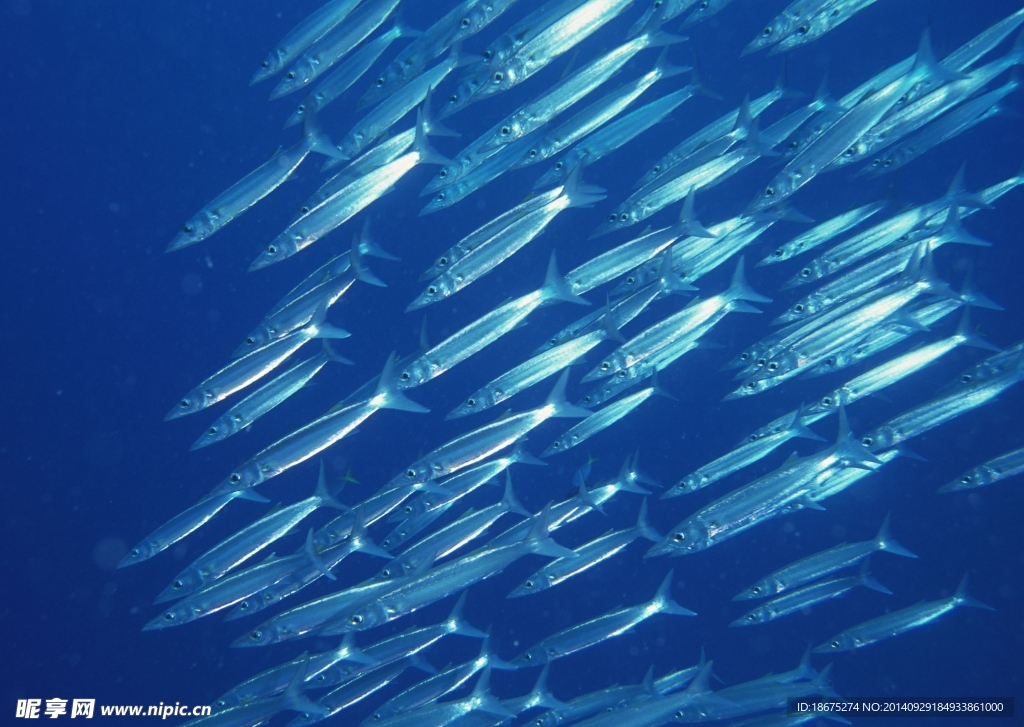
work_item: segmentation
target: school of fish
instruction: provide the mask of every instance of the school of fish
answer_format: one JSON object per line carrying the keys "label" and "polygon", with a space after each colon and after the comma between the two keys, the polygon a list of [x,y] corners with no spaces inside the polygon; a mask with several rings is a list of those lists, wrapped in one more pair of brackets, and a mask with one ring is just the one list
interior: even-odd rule
{"label": "school of fish", "polygon": [[[970,279],[950,282],[939,248],[947,243],[986,248],[963,224],[1024,184],[1024,173],[969,188],[964,167],[935,199],[896,205],[882,198],[822,221],[800,204],[800,189],[836,169],[856,180],[889,173],[992,117],[1017,88],[1024,57],[1023,7],[939,58],[926,31],[906,43],[906,56],[837,99],[826,86],[796,102],[784,79],[682,139],[655,132],[658,124],[696,97],[714,104],[682,35],[715,37],[707,18],[728,11],[729,0],[450,0],[434,4],[432,25],[414,29],[404,24],[401,0],[330,0],[285,35],[260,64],[250,84],[269,82],[272,98],[299,99],[285,127],[302,124],[302,138],[229,187],[182,225],[167,251],[218,242],[226,226],[320,157],[333,172],[290,222],[271,232],[250,266],[251,275],[301,253],[308,273],[259,321],[223,366],[181,397],[165,416],[169,421],[221,406],[191,448],[214,446],[282,406],[333,362],[372,367],[375,376],[350,392],[330,393],[322,415],[258,450],[135,546],[120,567],[146,562],[195,532],[236,499],[266,504],[261,485],[309,459],[309,497],[273,509],[199,555],[170,579],[145,630],[165,630],[215,614],[247,621],[223,646],[272,649],[282,642],[337,638],[335,649],[294,657],[225,689],[212,714],[188,725],[259,725],[287,711],[291,724],[313,724],[371,702],[376,725],[654,725],[712,721],[749,725],[796,725],[821,715],[786,715],[787,697],[839,697],[829,679],[835,666],[811,662],[957,617],[959,607],[991,608],[969,592],[967,575],[943,597],[912,605],[869,573],[869,557],[926,558],[897,542],[883,509],[875,536],[810,553],[738,591],[734,627],[755,627],[866,588],[886,595],[892,605],[836,634],[808,633],[815,643],[794,670],[718,687],[700,649],[699,622],[678,582],[695,555],[775,518],[810,509],[891,467],[911,439],[984,405],[1024,378],[1024,342],[987,340],[971,325],[970,308],[1000,310]],[[681,451],[667,488],[642,473],[628,421],[652,403],[674,398],[662,382],[687,352],[716,346],[715,330],[729,313],[773,314],[761,337],[724,352],[730,368],[704,371],[700,382],[734,401],[785,385],[803,405],[763,425],[726,452]],[[500,612],[508,603],[529,613],[539,594],[627,550],[642,551],[644,568],[660,569],[658,589],[629,588],[625,603],[509,650]],[[654,618],[693,634],[694,654],[680,655],[677,670],[579,695],[556,695],[546,687],[549,670]],[[360,349],[359,335],[327,321],[335,303],[358,307],[368,285],[434,313],[455,295],[464,324],[438,342],[425,333],[402,354]],[[421,215],[432,214],[451,243],[420,278],[424,288],[398,287],[368,261],[394,261],[407,240],[375,240],[369,219],[380,199],[411,192],[408,176],[423,165],[431,168]],[[336,489],[321,457],[387,416],[389,428],[414,427],[436,435],[428,451],[396,463],[388,481]],[[774,55],[816,41],[856,14],[885,9],[871,0],[765,1],[764,31],[735,53]],[[602,224],[564,239],[548,239],[550,262],[494,308],[472,308],[474,292],[461,292],[542,236],[555,220],[587,206],[605,211]],[[846,414],[856,401],[893,387],[960,347],[972,347],[975,365],[904,413],[854,434]],[[485,383],[465,377],[465,399],[440,416],[417,402],[417,390],[490,346],[502,346],[506,366]],[[461,221],[459,202],[507,173],[540,163],[535,190],[471,231]],[[989,485],[1024,472],[1024,449],[1016,449],[960,475],[944,473],[939,498]],[[761,181],[735,192],[750,204],[726,220],[700,210],[701,194],[754,164]],[[623,200],[599,186],[603,159],[639,153],[655,162]],[[476,610],[467,594],[524,557],[537,567],[502,603]],[[581,518],[599,519],[611,501],[634,512],[633,525],[581,541],[567,525]],[[479,656],[463,663],[431,664],[429,647],[449,635],[479,641]],[[507,342],[539,309],[560,304],[570,324],[557,331],[530,325],[533,345]],[[447,619],[382,636],[375,629],[443,601],[451,606]],[[545,499],[521,497],[549,461],[576,473]],[[536,669],[535,687],[524,696],[491,689],[499,671]],[[749,256],[754,244],[778,222],[805,226],[761,260]],[[734,476],[798,438],[811,443],[764,474]],[[590,459],[585,444],[628,454],[618,473],[590,483],[607,461]],[[763,290],[757,270],[787,264],[792,277],[782,290]],[[554,250],[585,243],[591,258],[563,274]],[[456,139],[462,117],[495,122],[473,142]],[[531,386],[551,391],[534,409],[513,399]],[[504,93],[524,83],[532,92],[520,106],[503,104]],[[451,439],[438,436],[440,419],[466,419]],[[720,488],[698,508],[688,496],[707,487]],[[586,40],[599,31],[615,43],[594,48]],[[553,62],[566,68],[559,79],[541,72]],[[674,206],[651,228],[638,224]]]}

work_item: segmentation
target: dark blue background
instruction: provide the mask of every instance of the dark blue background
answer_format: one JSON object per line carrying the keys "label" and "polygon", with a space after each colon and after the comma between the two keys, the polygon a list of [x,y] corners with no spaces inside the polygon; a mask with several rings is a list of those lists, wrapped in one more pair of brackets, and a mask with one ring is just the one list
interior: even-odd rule
{"label": "dark blue background", "polygon": [[[162,251],[183,220],[298,134],[279,129],[298,97],[267,103],[270,85],[246,86],[264,52],[318,3],[227,0],[217,3],[0,0],[3,260],[0,264],[3,394],[0,422],[4,649],[0,715],[9,722],[17,698],[93,697],[103,704],[208,703],[236,682],[326,640],[256,651],[226,648],[250,622],[221,623],[216,616],[181,629],[141,634],[140,627],[157,613],[150,600],[189,560],[263,511],[249,502],[230,507],[216,522],[142,567],[111,570],[126,548],[195,500],[256,450],[317,415],[377,371],[389,350],[412,351],[421,317],[401,312],[420,289],[415,277],[451,242],[523,199],[542,167],[512,173],[451,209],[420,219],[417,191],[434,172],[420,167],[368,211],[375,238],[403,260],[370,263],[390,288],[356,287],[330,315],[355,334],[339,346],[358,365],[331,370],[249,433],[197,453],[187,452],[207,414],[165,424],[161,416],[180,395],[224,363],[239,341],[282,294],[331,252],[344,250],[356,221],[285,264],[249,275],[244,268],[322,179],[317,158],[274,195],[209,241],[170,256]],[[502,596],[543,561],[531,557],[469,592],[468,617],[477,626],[493,625],[496,650],[508,658],[546,634],[614,608],[647,600],[669,567],[676,568],[675,599],[701,614],[695,619],[655,618],[631,634],[553,665],[550,687],[562,699],[618,682],[638,681],[651,662],[659,674],[694,663],[704,645],[726,685],[792,667],[806,646],[885,610],[947,595],[968,570],[975,595],[998,610],[956,612],[935,625],[835,660],[834,683],[845,696],[988,697],[1020,694],[1023,640],[1021,483],[1012,481],[970,494],[936,495],[934,489],[965,469],[1022,444],[1024,391],[1013,389],[995,402],[910,443],[928,462],[901,460],[814,511],[777,519],[701,555],[642,561],[639,546],[568,584],[531,599],[506,602]],[[594,454],[593,482],[612,475],[638,444],[645,469],[666,484],[728,449],[747,432],[846,379],[796,381],[752,400],[720,403],[732,382],[719,368],[793,298],[777,289],[796,269],[791,265],[753,271],[752,286],[777,299],[765,316],[733,316],[710,334],[723,348],[690,353],[661,380],[679,401],[651,400],[628,419],[542,470],[522,467],[512,472],[522,500],[533,510],[568,493],[572,470]],[[608,199],[592,209],[567,211],[539,240],[468,291],[426,312],[435,342],[510,297],[539,286],[550,249],[557,248],[563,271],[630,235],[586,239],[649,164],[681,138],[772,85],[783,61],[762,54],[737,59],[738,51],[784,3],[737,0],[716,18],[689,31],[710,87],[725,99],[695,98],[633,145],[586,171],[587,180],[609,188]],[[913,51],[926,23],[940,57],[1019,7],[1019,3],[882,0],[821,40],[788,55],[791,87],[811,94],[825,72],[837,97]],[[411,396],[434,410],[428,417],[382,411],[324,457],[333,476],[350,466],[360,482],[342,495],[349,502],[360,500],[418,455],[481,421],[440,422],[442,414],[581,312],[563,305],[541,311],[524,329]],[[871,568],[895,596],[864,592],[767,626],[739,631],[724,627],[743,611],[730,596],[769,570],[838,541],[867,539],[891,510],[896,538],[921,556],[916,562],[880,554]],[[1019,114],[1007,113],[936,149],[890,178],[864,181],[844,171],[823,176],[793,198],[795,207],[819,220],[886,195],[914,204],[938,197],[964,159],[972,190],[1015,175],[1024,156]],[[947,246],[936,257],[940,274],[957,284],[973,259],[979,287],[1006,307],[1006,312],[976,311],[975,322],[997,345],[1012,345],[1024,334],[1024,295],[1020,290],[1021,189],[966,223],[991,249]],[[849,412],[855,431],[863,431],[927,397],[984,354],[965,349]],[[564,60],[513,92],[481,103],[448,120],[464,139],[436,139],[437,148],[450,155],[524,100],[558,79]],[[738,214],[775,169],[764,160],[697,200],[706,225]],[[780,453],[694,500],[651,501],[654,522],[663,532],[702,503],[778,464],[787,454]],[[609,506],[609,520],[590,515],[555,536],[571,546],[634,520],[638,498],[623,494]],[[269,498],[291,503],[312,491],[316,464],[309,461],[263,488]],[[324,126],[337,141],[358,117],[350,106],[366,81],[324,114]],[[585,43],[579,61],[617,43],[644,3]],[[501,697],[527,692],[535,674],[495,674],[493,689]],[[781,222],[747,253],[752,262],[802,228]],[[473,654],[476,644],[456,638],[428,655],[437,666]],[[477,50],[532,5],[526,0],[467,47]],[[422,29],[434,18],[433,4],[412,2],[404,19]],[[447,600],[393,626],[435,622],[451,608]],[[732,262],[698,283],[705,295],[725,288]],[[531,436],[530,449],[539,453],[562,428],[556,421]],[[632,61],[621,78],[633,78],[651,68],[650,50]],[[353,579],[379,565],[368,558],[345,564]],[[546,383],[512,404],[521,411],[543,398]],[[660,302],[648,321],[677,309],[679,302]],[[807,99],[780,103],[769,122]],[[952,332],[953,318],[937,326],[933,339]],[[816,430],[832,439],[835,423],[824,421]],[[671,55],[686,63],[686,46]],[[1006,107],[1021,111],[1019,94]]]}

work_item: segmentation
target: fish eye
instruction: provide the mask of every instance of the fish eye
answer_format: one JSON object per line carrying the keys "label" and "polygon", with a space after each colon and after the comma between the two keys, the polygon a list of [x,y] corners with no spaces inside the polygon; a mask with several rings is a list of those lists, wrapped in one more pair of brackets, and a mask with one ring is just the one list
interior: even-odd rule
{"label": "fish eye", "polygon": [[232,473],[229,478],[230,482],[234,484],[238,484],[241,480],[241,476],[237,473]]}
{"label": "fish eye", "polygon": [[797,30],[797,34],[803,35],[807,33],[809,29],[809,28],[807,24],[802,24],[804,25],[799,26]]}
{"label": "fish eye", "polygon": [[407,381],[411,378],[408,372],[402,372],[400,375],[400,379],[403,381]]}
{"label": "fish eye", "polygon": [[443,179],[447,177],[448,173],[446,169],[443,168],[438,172],[438,176]]}
{"label": "fish eye", "polygon": [[832,406],[830,405],[834,402],[833,401],[832,397],[826,396],[827,397],[823,397],[821,401],[823,405],[828,406]]}
{"label": "fish eye", "polygon": [[765,197],[769,197],[774,196],[775,192],[774,188],[769,186],[765,190]]}
{"label": "fish eye", "polygon": [[493,52],[489,49],[485,49],[482,53],[483,56],[486,60],[490,60],[493,56]]}
{"label": "fish eye", "polygon": [[289,71],[286,75],[289,80],[293,80],[297,77],[294,71]]}
{"label": "fish eye", "polygon": [[678,543],[685,541],[685,534],[681,532],[677,532],[672,535],[673,541]]}
{"label": "fish eye", "polygon": [[278,249],[276,245],[270,244],[267,248],[267,252],[272,255],[276,255],[278,253]]}
{"label": "fish eye", "polygon": [[829,646],[832,648],[839,648],[840,644],[838,640],[833,640],[835,641],[830,642]]}
{"label": "fish eye", "polygon": [[631,276],[628,276],[626,280],[627,284],[631,285],[635,283],[635,277]]}
{"label": "fish eye", "polygon": [[874,437],[866,436],[861,439],[861,443],[865,446],[868,447],[872,446],[874,442]]}
{"label": "fish eye", "polygon": [[758,358],[756,362],[757,366],[759,367],[763,367],[767,362],[768,361],[764,358]]}
{"label": "fish eye", "polygon": [[527,661],[532,661],[532,656],[533,655],[528,652],[523,654],[523,659]]}
{"label": "fish eye", "polygon": [[218,432],[218,428],[216,427],[210,427],[207,431],[208,434],[212,436],[217,434]]}
{"label": "fish eye", "polygon": [[972,376],[969,374],[965,374],[960,377],[960,382],[963,383],[968,383],[972,380]]}
{"label": "fish eye", "polygon": [[256,339],[252,336],[248,336],[245,340],[245,343],[249,345],[253,345],[256,343]]}
{"label": "fish eye", "polygon": [[530,580],[526,580],[523,587],[532,589],[535,585],[534,581]]}
{"label": "fish eye", "polygon": [[427,290],[428,294],[433,295],[437,294],[437,287],[435,286],[429,286]]}
{"label": "fish eye", "polygon": [[173,582],[172,587],[176,589],[184,588],[184,584],[181,580],[177,580]]}
{"label": "fish eye", "polygon": [[375,82],[375,85],[379,88],[383,87],[385,83],[385,79],[382,77],[378,77]]}
{"label": "fish eye", "polygon": [[471,407],[475,407],[476,405],[476,400],[472,398],[471,398],[467,400],[467,405]]}
{"label": "fish eye", "polygon": [[494,73],[493,78],[494,82],[500,82],[504,79],[504,75],[501,71]]}
{"label": "fish eye", "polygon": [[552,449],[560,449],[561,445],[560,442],[556,441],[551,445],[552,447]]}
{"label": "fish eye", "polygon": [[961,484],[969,484],[972,482],[972,478],[968,475],[963,475],[960,480]]}
{"label": "fish eye", "polygon": [[182,231],[188,234],[191,234],[194,230],[194,226],[190,224],[186,224],[182,226]]}
{"label": "fish eye", "polygon": [[745,361],[749,359],[750,357],[750,353],[748,352],[743,352],[740,356],[740,361]]}
{"label": "fish eye", "polygon": [[465,28],[470,26],[470,22],[469,18],[463,18],[461,22],[461,27]]}
{"label": "fish eye", "polygon": [[748,614],[747,616],[747,620],[752,622],[756,620],[756,618],[755,614]]}
{"label": "fish eye", "polygon": [[440,192],[436,197],[437,202],[438,201],[442,201],[446,198],[446,193],[442,192]]}
{"label": "fish eye", "polygon": [[139,549],[137,548],[133,548],[130,552],[130,556],[136,557],[140,555],[141,554]]}
{"label": "fish eye", "polygon": [[510,134],[512,129],[508,126],[503,126],[500,130],[501,135],[506,136]]}
{"label": "fish eye", "polygon": [[827,357],[824,362],[827,366],[831,366],[835,365],[836,361],[835,357]]}
{"label": "fish eye", "polygon": [[803,303],[799,303],[794,306],[794,310],[799,313],[804,311],[805,307]]}
{"label": "fish eye", "polygon": [[438,259],[438,264],[442,266],[443,266],[447,265],[449,261],[447,257],[442,257]]}
{"label": "fish eye", "polygon": [[258,641],[262,639],[262,631],[258,630],[254,630],[254,631],[250,633],[250,638],[255,641]]}
{"label": "fish eye", "polygon": [[267,68],[270,66],[269,65],[268,61],[265,60],[261,62],[261,67],[263,68]]}
{"label": "fish eye", "polygon": [[539,152],[535,149],[530,149],[528,153],[528,154],[532,159],[532,157],[536,157]]}
{"label": "fish eye", "polygon": [[362,623],[363,617],[359,614],[355,614],[349,619],[353,625],[358,625]]}
{"label": "fish eye", "polygon": [[803,277],[809,277],[812,273],[811,269],[809,268],[804,268],[800,271],[800,275]]}
{"label": "fish eye", "polygon": [[753,593],[758,594],[759,594],[762,590],[760,586],[755,586],[755,587],[751,589]]}
{"label": "fish eye", "polygon": [[700,4],[700,9],[704,10],[708,8],[709,4],[710,3],[706,0]]}
{"label": "fish eye", "polygon": [[611,222],[615,222],[617,218],[617,217],[613,212],[609,217],[609,221]]}
{"label": "fish eye", "polygon": [[769,371],[773,371],[777,370],[779,366],[778,362],[772,361],[767,366],[767,367]]}
{"label": "fish eye", "polygon": [[771,27],[766,27],[763,32],[763,37],[767,37],[771,35],[773,31]]}
{"label": "fish eye", "polygon": [[607,370],[610,368],[610,364],[608,362],[604,362],[600,365],[602,370]]}
{"label": "fish eye", "polygon": [[621,213],[619,216],[619,220],[625,223],[628,219],[628,215],[625,213]]}
{"label": "fish eye", "polygon": [[179,408],[183,409],[187,409],[190,407],[191,403],[189,399],[182,399],[179,403]]}
{"label": "fish eye", "polygon": [[560,161],[556,163],[555,168],[557,170],[561,170],[564,166],[564,161]]}
{"label": "fish eye", "polygon": [[784,250],[780,249],[778,249],[773,253],[775,257],[782,257],[784,254]]}
{"label": "fish eye", "polygon": [[163,620],[170,622],[174,621],[175,617],[176,617],[174,613],[172,612],[166,612],[163,616]]}
{"label": "fish eye", "polygon": [[416,470],[412,468],[410,468],[405,473],[407,477],[411,478],[415,478],[416,476]]}

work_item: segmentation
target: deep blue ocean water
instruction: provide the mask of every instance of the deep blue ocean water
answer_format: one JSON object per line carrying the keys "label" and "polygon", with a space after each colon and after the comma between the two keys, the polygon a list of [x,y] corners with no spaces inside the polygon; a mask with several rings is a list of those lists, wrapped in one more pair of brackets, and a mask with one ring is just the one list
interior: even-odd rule
{"label": "deep blue ocean water", "polygon": [[[289,262],[253,274],[244,269],[323,179],[315,159],[277,192],[208,241],[172,255],[162,250],[185,219],[299,133],[279,128],[298,97],[267,103],[270,84],[246,85],[258,62],[283,34],[318,5],[315,1],[148,2],[0,0],[3,261],[0,265],[4,387],[0,437],[3,495],[3,666],[0,723],[11,724],[18,698],[96,698],[99,704],[209,703],[235,683],[301,652],[334,645],[317,639],[253,651],[227,648],[252,623],[209,618],[179,629],[142,633],[139,628],[158,613],[151,600],[190,559],[264,512],[258,504],[234,503],[208,526],[146,564],[113,570],[128,547],[197,499],[258,449],[316,416],[378,371],[388,351],[413,351],[422,315],[401,312],[421,288],[416,276],[450,243],[523,199],[541,167],[515,171],[447,211],[420,218],[418,190],[434,172],[420,167],[368,210],[374,238],[402,260],[369,262],[389,288],[357,287],[329,315],[355,334],[337,347],[357,365],[325,369],[316,382],[247,433],[205,450],[188,452],[210,413],[165,423],[161,417],[179,396],[219,367],[271,304],[329,254],[344,250],[361,217]],[[1017,386],[995,401],[909,443],[926,461],[901,459],[814,510],[779,518],[701,554],[643,561],[639,545],[560,587],[529,599],[506,602],[504,595],[544,561],[533,555],[470,591],[466,616],[477,627],[493,626],[495,650],[509,658],[543,636],[614,608],[646,601],[669,568],[676,568],[675,599],[700,614],[695,620],[658,616],[632,633],[553,664],[549,685],[559,699],[641,678],[651,663],[658,675],[696,663],[703,646],[726,685],[794,667],[805,647],[888,609],[949,595],[966,571],[974,594],[997,611],[963,609],[928,627],[834,659],[834,686],[846,696],[1001,697],[1024,695],[1024,539],[1021,479],[965,494],[936,495],[936,488],[975,464],[1024,444],[1024,390]],[[639,445],[643,470],[666,484],[726,451],[752,429],[845,381],[843,375],[790,383],[750,400],[721,402],[733,385],[720,367],[796,297],[778,288],[797,268],[794,263],[751,271],[751,285],[776,299],[765,316],[732,316],[711,333],[717,348],[690,353],[660,378],[678,400],[653,399],[621,423],[543,468],[517,467],[512,474],[519,497],[533,511],[570,493],[572,472],[594,455],[592,482],[611,477]],[[679,140],[774,83],[781,58],[737,53],[785,3],[737,0],[712,20],[690,29],[691,42],[672,53],[680,64],[697,48],[706,83],[722,100],[698,96],[630,146],[587,170],[586,180],[608,188],[608,198],[591,209],[566,211],[540,239],[469,290],[425,312],[435,342],[502,302],[538,287],[552,248],[563,272],[640,229],[590,241],[587,237],[650,164]],[[323,457],[333,478],[351,469],[358,482],[341,495],[350,504],[368,495],[417,456],[482,421],[441,421],[442,414],[580,313],[573,305],[545,308],[523,329],[412,394],[432,415],[382,411]],[[940,57],[1020,6],[1004,1],[880,0],[832,33],[786,57],[789,86],[811,95],[824,74],[837,97],[913,51],[926,24]],[[938,198],[966,159],[968,186],[974,190],[1014,176],[1024,159],[1020,94],[1008,96],[1006,111],[889,176],[866,181],[842,170],[821,176],[792,198],[794,206],[817,221],[888,195],[904,205]],[[895,595],[865,591],[772,624],[748,629],[725,628],[747,605],[729,602],[737,591],[778,566],[838,542],[870,538],[889,511],[896,538],[921,558],[873,557],[871,570]],[[1007,310],[975,310],[974,323],[996,345],[1011,346],[1024,336],[1020,188],[965,223],[992,248],[945,246],[935,257],[940,275],[957,285],[972,261],[978,286]],[[966,348],[848,412],[854,432],[862,432],[925,399],[985,353]],[[448,119],[463,139],[437,138],[438,150],[451,155],[525,99],[558,80],[566,61],[558,61],[529,83]],[[706,225],[738,214],[776,169],[765,159],[696,199]],[[780,464],[792,446],[690,500],[651,501],[653,523],[663,533],[696,507]],[[570,547],[634,521],[640,500],[624,493],[608,504],[608,518],[592,514],[555,535]],[[260,489],[273,501],[292,502],[312,492],[317,464],[310,460]],[[586,41],[579,60],[615,45],[646,3]],[[359,643],[442,618],[452,606],[451,598],[361,638]],[[322,114],[325,129],[338,141],[357,117],[349,94]],[[475,654],[477,643],[456,636],[427,653],[437,667]],[[537,671],[494,674],[493,689],[501,698],[528,692]],[[752,262],[804,228],[783,221],[746,252]],[[421,29],[439,14],[437,4],[408,0],[404,20]],[[724,290],[733,265],[729,262],[698,283],[703,295]],[[359,555],[344,564],[346,581],[372,574],[379,562]],[[625,68],[623,79],[648,71],[656,53],[647,50]],[[553,421],[530,437],[537,453],[562,429]],[[517,412],[541,402],[549,383],[510,403]],[[466,46],[476,50],[511,21],[502,19]],[[916,340],[933,340],[952,331],[955,315]],[[781,102],[771,121],[808,97]],[[335,723],[354,724],[367,713],[359,708]],[[283,555],[300,543],[295,534],[276,550]],[[794,447],[806,455],[821,445],[800,440]],[[677,309],[663,300],[647,318]],[[488,504],[495,494],[478,490],[474,504]],[[834,419],[814,428],[831,440]],[[522,0],[509,17],[520,17],[533,3]],[[301,596],[326,593],[322,580]],[[667,225],[675,209],[650,221]]]}

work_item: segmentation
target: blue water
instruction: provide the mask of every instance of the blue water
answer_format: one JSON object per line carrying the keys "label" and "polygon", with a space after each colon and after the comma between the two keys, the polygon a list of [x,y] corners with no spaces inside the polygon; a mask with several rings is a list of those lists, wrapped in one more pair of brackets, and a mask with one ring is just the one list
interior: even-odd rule
{"label": "blue water", "polygon": [[[345,250],[357,220],[287,263],[247,275],[248,264],[322,180],[317,159],[272,196],[207,242],[167,256],[162,250],[185,219],[299,133],[279,128],[298,97],[267,103],[270,84],[248,87],[248,79],[272,43],[318,5],[315,1],[223,0],[215,3],[0,0],[3,259],[0,263],[4,388],[0,435],[0,475],[3,483],[1,724],[11,724],[17,698],[96,698],[99,704],[209,703],[235,683],[306,650],[329,648],[335,642],[315,639],[256,651],[227,648],[252,622],[209,618],[179,629],[142,634],[140,627],[158,613],[150,601],[185,564],[265,511],[250,503],[232,504],[214,523],[144,565],[114,571],[125,549],[204,494],[251,453],[316,416],[378,371],[389,351],[413,351],[422,315],[401,312],[421,288],[415,278],[453,241],[517,203],[529,191],[541,167],[513,172],[452,208],[420,218],[417,191],[434,173],[421,167],[368,210],[374,237],[402,261],[369,263],[389,288],[355,288],[329,316],[355,334],[338,346],[357,366],[326,368],[316,382],[247,433],[197,453],[187,448],[211,417],[206,413],[165,424],[161,417],[179,396],[219,367],[271,304],[330,253]],[[1020,479],[968,494],[937,495],[935,489],[967,468],[1024,444],[1024,389],[1017,387],[992,403],[910,442],[923,461],[901,459],[815,510],[779,518],[706,552],[680,559],[644,559],[639,545],[561,587],[526,600],[505,601],[503,596],[544,561],[533,555],[470,591],[466,616],[478,628],[492,627],[496,652],[509,658],[547,634],[617,607],[647,601],[670,566],[676,568],[675,599],[700,615],[693,620],[659,615],[632,633],[553,664],[549,687],[562,700],[619,682],[638,682],[651,663],[657,675],[696,663],[703,646],[726,685],[793,667],[806,646],[886,610],[948,595],[967,571],[973,593],[997,611],[963,609],[924,629],[834,659],[834,685],[844,696],[1003,697],[1022,694],[1024,631],[1024,492]],[[573,470],[594,455],[592,482],[611,477],[638,445],[644,470],[667,484],[730,448],[748,432],[845,380],[844,376],[790,383],[750,400],[720,402],[733,385],[720,368],[794,298],[778,289],[798,263],[752,271],[751,285],[776,299],[765,316],[732,316],[711,333],[715,348],[689,353],[660,379],[678,400],[658,399],[545,469],[520,467],[512,471],[519,498],[532,510],[569,493]],[[608,188],[607,201],[560,215],[543,237],[469,290],[425,312],[435,343],[507,298],[536,288],[552,248],[565,271],[630,235],[586,239],[652,161],[683,137],[774,84],[781,58],[737,53],[784,3],[736,0],[728,9],[690,32],[692,43],[672,52],[680,63],[696,48],[707,85],[724,99],[695,98],[628,148],[587,170],[586,180]],[[323,457],[336,479],[350,467],[361,485],[349,485],[341,498],[354,504],[424,452],[482,421],[441,421],[442,414],[580,313],[573,305],[544,309],[519,331],[410,396],[434,410],[429,416],[383,411]],[[1002,1],[881,0],[829,35],[788,55],[789,86],[811,95],[825,73],[836,96],[913,52],[926,23],[940,57],[1020,6]],[[795,208],[819,220],[888,195],[900,205],[934,200],[966,159],[969,188],[991,185],[1015,174],[1024,158],[1020,94],[1007,98],[1006,111],[892,175],[865,181],[844,171],[824,175],[792,198]],[[921,559],[875,556],[871,570],[895,595],[865,591],[766,626],[738,630],[725,627],[745,609],[729,598],[769,570],[837,542],[869,538],[889,511],[897,539]],[[972,261],[978,287],[1007,309],[974,311],[974,322],[992,342],[1008,347],[1024,336],[1020,188],[965,225],[992,248],[944,247],[935,257],[940,274],[957,285]],[[925,399],[985,353],[959,349],[932,368],[850,409],[851,427],[861,433]],[[453,154],[520,102],[559,79],[564,59],[512,92],[481,103],[447,120],[464,137],[434,140],[442,153]],[[707,225],[738,214],[777,169],[764,159],[698,199],[698,214]],[[689,500],[652,501],[652,521],[663,532],[700,505],[778,465],[788,450]],[[609,504],[607,518],[591,515],[555,534],[570,547],[634,520],[639,500],[623,493]],[[292,502],[312,492],[317,464],[310,460],[260,489],[273,501]],[[578,63],[617,43],[644,3],[586,42]],[[444,617],[451,598],[360,638],[361,643]],[[474,655],[477,642],[455,637],[427,653],[437,667]],[[537,671],[494,674],[493,689],[501,698],[528,692]],[[338,140],[355,120],[350,95],[324,113],[324,128]],[[746,253],[753,262],[804,227],[780,222]],[[407,2],[405,20],[422,29],[435,17],[434,3]],[[346,582],[369,576],[380,562],[359,555],[342,566]],[[555,421],[532,435],[529,449],[539,453],[562,429]],[[727,285],[731,262],[698,283],[704,295]],[[651,68],[650,50],[632,61],[621,77],[629,80]],[[518,412],[543,400],[546,383],[511,403]],[[955,315],[916,340],[933,340],[952,331]],[[808,100],[806,95],[773,108],[772,121]],[[648,319],[674,311],[678,303],[661,301]],[[814,429],[831,440],[836,423],[827,419]],[[512,20],[501,19],[481,37],[492,39]],[[355,724],[367,711],[358,708],[336,723]],[[477,491],[474,505],[491,503],[494,492]],[[283,555],[300,543],[293,535],[276,549]],[[674,209],[650,221],[658,227],[671,221]],[[321,581],[301,598],[327,592]],[[820,445],[798,442],[804,455]]]}

